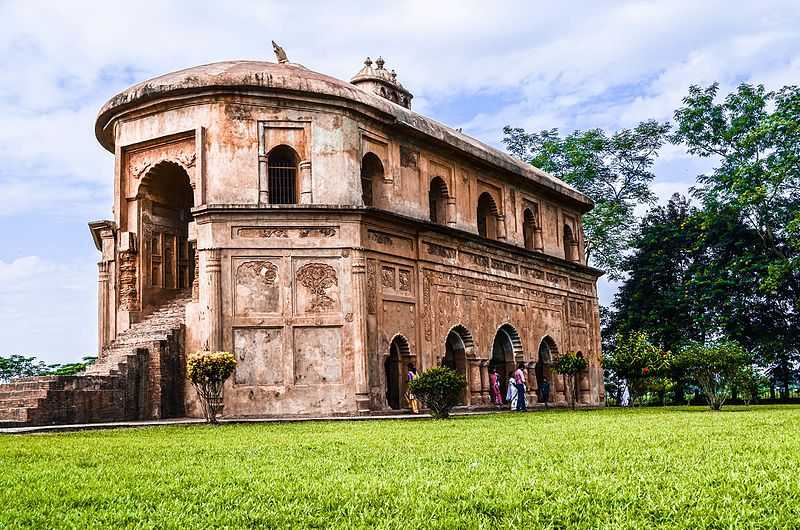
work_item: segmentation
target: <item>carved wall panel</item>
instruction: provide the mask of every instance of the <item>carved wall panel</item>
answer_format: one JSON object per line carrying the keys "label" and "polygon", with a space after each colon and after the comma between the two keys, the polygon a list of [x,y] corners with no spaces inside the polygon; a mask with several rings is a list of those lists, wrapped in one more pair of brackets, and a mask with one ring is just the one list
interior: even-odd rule
{"label": "carved wall panel", "polygon": [[234,379],[235,385],[282,385],[284,381],[284,365],[282,328],[267,329],[263,328],[238,328],[233,330],[234,348],[237,364]]}
{"label": "carved wall panel", "polygon": [[297,326],[294,330],[294,365],[295,383],[299,385],[306,384],[319,384],[340,382],[342,375],[341,344],[341,331],[339,327],[301,328]]}
{"label": "carved wall panel", "polygon": [[323,226],[305,227],[283,226],[260,227],[234,226],[232,229],[232,238],[237,239],[328,239],[337,237],[339,230],[339,226]]}
{"label": "carved wall panel", "polygon": [[129,251],[119,253],[119,282],[120,310],[135,311],[139,309],[139,298],[137,288],[137,276],[136,253]]}
{"label": "carved wall panel", "polygon": [[367,235],[367,241],[370,247],[380,250],[409,255],[414,249],[414,241],[410,238],[377,230],[369,229]]}
{"label": "carved wall panel", "polygon": [[241,262],[235,267],[234,282],[235,289],[234,296],[235,314],[240,315],[281,313],[281,292],[278,279],[279,270],[276,264],[269,260],[255,259]]}
{"label": "carved wall panel", "polygon": [[386,356],[389,352],[390,342],[395,335],[399,334],[404,336],[409,341],[410,355],[415,355],[418,353],[416,347],[416,316],[415,305],[412,303],[393,301],[385,301],[383,304],[383,327],[380,344],[380,352]]}
{"label": "carved wall panel", "polygon": [[297,267],[295,275],[295,305],[297,313],[301,314],[310,313],[334,313],[340,311],[339,281],[337,269],[331,264],[332,260],[307,262]]}

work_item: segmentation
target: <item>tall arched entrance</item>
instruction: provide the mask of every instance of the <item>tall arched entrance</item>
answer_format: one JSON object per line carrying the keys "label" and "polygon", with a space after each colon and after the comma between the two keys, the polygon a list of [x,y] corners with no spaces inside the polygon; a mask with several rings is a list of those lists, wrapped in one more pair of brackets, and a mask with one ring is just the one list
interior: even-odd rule
{"label": "tall arched entrance", "polygon": [[550,336],[545,336],[540,343],[537,360],[535,367],[535,372],[537,381],[538,397],[541,402],[542,398],[541,391],[543,381],[546,377],[550,385],[550,393],[549,400],[552,402],[556,387],[552,377],[552,365],[553,359],[558,353],[558,349],[554,340]]}
{"label": "tall arched entrance", "polygon": [[471,334],[463,325],[458,325],[451,329],[446,338],[445,343],[445,354],[442,360],[442,366],[450,368],[463,375],[467,379],[468,384],[460,398],[460,404],[468,404],[469,381],[469,377],[467,361],[467,356],[473,354],[474,342]]}
{"label": "tall arched entrance", "polygon": [[410,357],[410,350],[407,339],[401,335],[396,335],[390,344],[389,353],[384,362],[385,385],[386,391],[386,401],[388,406],[392,409],[398,410],[403,406],[402,399],[405,387],[403,361],[407,362]]}
{"label": "tall arched entrance", "polygon": [[193,283],[195,253],[188,241],[188,230],[194,199],[189,177],[184,168],[175,162],[163,161],[156,165],[145,174],[139,189],[141,246],[143,250],[141,254],[141,268],[142,302],[144,306],[156,305],[173,296],[180,290],[188,289]]}
{"label": "tall arched entrance", "polygon": [[504,324],[497,331],[493,342],[492,355],[490,362],[490,368],[496,368],[500,378],[501,393],[505,397],[507,389],[510,373],[515,370],[516,363],[523,360],[523,351],[520,337],[516,329],[509,324]]}

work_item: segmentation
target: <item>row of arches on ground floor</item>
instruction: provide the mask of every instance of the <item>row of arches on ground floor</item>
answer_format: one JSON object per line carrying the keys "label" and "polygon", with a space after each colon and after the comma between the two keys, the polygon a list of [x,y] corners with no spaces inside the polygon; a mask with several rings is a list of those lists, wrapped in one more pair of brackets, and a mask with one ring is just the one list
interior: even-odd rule
{"label": "row of arches on ground floor", "polygon": [[[490,404],[489,375],[496,368],[500,384],[501,396],[505,396],[510,375],[521,362],[524,366],[529,400],[541,401],[543,397],[541,391],[545,378],[550,384],[550,402],[564,399],[563,381],[553,371],[552,364],[559,351],[556,341],[551,336],[544,336],[539,343],[537,354],[526,362],[522,342],[518,332],[511,324],[503,324],[496,332],[492,345],[491,357],[482,359],[476,354],[474,340],[470,331],[462,325],[455,326],[449,331],[439,352],[435,352],[437,365],[448,367],[464,375],[468,384],[460,400],[463,405]],[[383,362],[386,404],[393,409],[405,408],[404,395],[407,388],[408,366],[414,363],[415,357],[410,350],[407,338],[398,334],[393,337]],[[581,393],[588,392],[588,378],[581,377]]]}

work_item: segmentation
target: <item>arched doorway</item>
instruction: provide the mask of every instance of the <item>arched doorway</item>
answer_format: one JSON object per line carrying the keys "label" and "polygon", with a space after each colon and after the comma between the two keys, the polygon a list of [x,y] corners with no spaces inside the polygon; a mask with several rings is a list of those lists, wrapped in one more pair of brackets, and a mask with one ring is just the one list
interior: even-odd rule
{"label": "arched doorway", "polygon": [[384,367],[386,394],[386,403],[391,409],[398,410],[402,407],[402,397],[405,387],[404,372],[402,364],[410,358],[410,350],[407,339],[401,335],[396,335],[390,344],[389,353],[384,362]]}
{"label": "arched doorway", "polygon": [[550,385],[550,395],[549,400],[552,401],[555,388],[551,370],[553,359],[558,353],[558,349],[554,340],[550,336],[545,336],[540,343],[535,371],[539,393],[538,397],[541,402],[542,398],[541,391],[543,381],[546,377]]}
{"label": "arched doorway", "polygon": [[523,360],[523,352],[520,338],[516,329],[509,324],[504,324],[497,331],[493,342],[492,355],[490,362],[490,368],[496,368],[500,377],[500,383],[502,396],[505,397],[510,373],[514,371],[517,363]]}
{"label": "arched doorway", "polygon": [[362,199],[365,206],[374,206],[374,194],[379,182],[384,178],[384,167],[379,157],[371,152],[364,155],[362,159],[361,170]]}
{"label": "arched doorway", "polygon": [[269,199],[270,204],[297,204],[298,200],[297,191],[298,187],[297,182],[297,170],[299,158],[296,152],[290,147],[286,145],[280,145],[273,148],[268,155],[268,177]]}
{"label": "arched doorway", "polygon": [[467,379],[468,383],[460,398],[460,404],[468,404],[469,380],[469,376],[467,364],[467,356],[472,355],[474,347],[474,342],[471,334],[463,325],[457,325],[451,329],[446,338],[445,343],[445,354],[442,360],[442,366],[448,367],[461,374]]}
{"label": "arched doorway", "polygon": [[447,200],[449,196],[447,187],[445,182],[442,178],[437,176],[432,179],[430,183],[429,196],[429,212],[431,222],[444,225],[448,223]]}
{"label": "arched doorway", "polygon": [[483,237],[494,240],[498,239],[498,231],[497,229],[499,212],[495,201],[490,193],[484,191],[479,198],[477,208],[477,217],[478,233]]}
{"label": "arched doorway", "polygon": [[141,278],[143,291],[142,302],[143,306],[155,305],[192,285],[194,274],[194,249],[190,247],[188,240],[188,226],[191,219],[191,209],[195,203],[189,176],[181,165],[170,161],[162,161],[150,169],[143,178],[139,191],[142,274]]}

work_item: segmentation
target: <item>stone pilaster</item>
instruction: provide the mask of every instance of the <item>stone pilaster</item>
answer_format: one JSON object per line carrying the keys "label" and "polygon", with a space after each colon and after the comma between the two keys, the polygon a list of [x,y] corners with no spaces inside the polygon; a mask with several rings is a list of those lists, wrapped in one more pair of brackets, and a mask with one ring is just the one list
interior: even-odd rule
{"label": "stone pilaster", "polygon": [[534,230],[533,239],[533,250],[538,251],[543,251],[544,247],[543,240],[543,232],[541,228],[537,226]]}
{"label": "stone pilaster", "polygon": [[507,240],[507,234],[506,219],[505,215],[497,215],[497,236],[498,240]]}
{"label": "stone pilaster", "polygon": [[480,361],[476,359],[467,359],[468,367],[469,371],[468,376],[468,383],[470,395],[470,405],[477,405],[481,403],[481,394],[482,386]]}
{"label": "stone pilaster", "polygon": [[352,296],[350,325],[352,326],[355,389],[357,410],[361,412],[369,411],[369,388],[367,378],[367,361],[368,357],[365,303],[367,262],[362,252],[355,251],[352,257]]}
{"label": "stone pilaster", "polygon": [[206,320],[208,328],[207,349],[211,351],[218,351],[222,349],[222,318],[221,265],[221,251],[218,249],[203,249],[205,261],[205,283],[207,290],[206,297]]}
{"label": "stone pilaster", "polygon": [[455,197],[447,197],[447,222],[448,226],[455,227],[456,225],[456,201]]}
{"label": "stone pilaster", "polygon": [[98,264],[98,357],[102,357],[104,350],[110,341],[109,332],[109,318],[110,280],[110,265],[114,262],[100,261]]}
{"label": "stone pilaster", "polygon": [[526,365],[527,386],[528,402],[532,404],[538,402],[538,382],[537,382],[535,369],[536,365],[534,362],[530,361]]}
{"label": "stone pilaster", "polygon": [[486,404],[490,402],[491,398],[490,388],[490,381],[488,369],[489,361],[487,360],[480,361],[481,384],[481,388],[482,404]]}
{"label": "stone pilaster", "polygon": [[313,200],[312,193],[312,168],[310,160],[304,160],[299,162],[298,166],[300,189],[300,204],[312,204]]}

